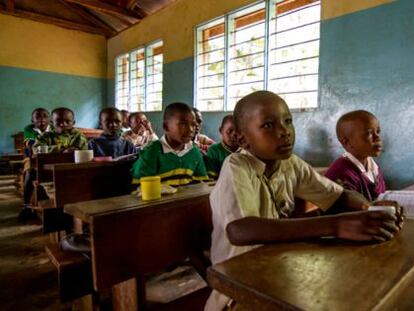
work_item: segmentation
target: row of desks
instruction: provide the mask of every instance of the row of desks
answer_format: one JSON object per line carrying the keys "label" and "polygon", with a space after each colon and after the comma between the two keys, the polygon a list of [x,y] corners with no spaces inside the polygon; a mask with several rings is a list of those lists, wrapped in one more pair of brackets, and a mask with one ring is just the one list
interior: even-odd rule
{"label": "row of desks", "polygon": [[[414,221],[408,220],[401,234],[389,242],[378,244],[364,244],[325,239],[299,243],[286,243],[262,247],[209,268],[208,279],[210,286],[233,298],[248,310],[306,309],[327,310],[372,310],[387,310],[392,309],[409,310],[414,307],[411,297],[414,289]],[[96,290],[105,290],[129,279],[159,270],[172,262],[179,262],[188,257],[193,258],[195,263],[202,261],[202,251],[208,248],[209,242],[205,233],[211,230],[210,212],[208,197],[212,188],[208,183],[180,188],[175,195],[163,196],[160,200],[145,202],[131,195],[127,195],[98,200],[66,204],[65,212],[89,224],[91,233],[93,282]],[[46,164],[45,169],[58,171],[55,166]]]}

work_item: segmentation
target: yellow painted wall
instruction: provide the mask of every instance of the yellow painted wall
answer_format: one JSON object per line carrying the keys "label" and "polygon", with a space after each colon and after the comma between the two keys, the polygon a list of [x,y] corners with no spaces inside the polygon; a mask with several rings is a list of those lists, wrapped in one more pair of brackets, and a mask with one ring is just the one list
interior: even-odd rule
{"label": "yellow painted wall", "polygon": [[384,4],[391,3],[397,0],[322,0],[322,19],[327,19],[337,17],[370,8]]}
{"label": "yellow painted wall", "polygon": [[7,15],[0,14],[0,66],[6,66],[54,72],[82,76],[98,78],[106,78],[107,56],[107,41],[105,37],[67,29],[48,24],[42,23]]}
{"label": "yellow painted wall", "polygon": [[[256,2],[255,0],[207,0],[203,1],[185,0],[178,0],[178,1],[153,15],[146,18],[139,24],[108,40],[108,78],[113,78],[114,74],[114,60],[117,55],[127,52],[135,48],[161,38],[164,42],[164,62],[167,63],[193,56],[194,44],[194,26],[246,5]],[[343,15],[391,2],[396,0],[322,0],[322,18],[327,19]]]}

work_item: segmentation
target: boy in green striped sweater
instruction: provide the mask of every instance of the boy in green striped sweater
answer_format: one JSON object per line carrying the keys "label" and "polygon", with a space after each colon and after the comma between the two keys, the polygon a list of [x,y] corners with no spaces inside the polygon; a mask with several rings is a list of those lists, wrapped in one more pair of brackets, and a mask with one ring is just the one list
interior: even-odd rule
{"label": "boy in green striped sweater", "polygon": [[154,141],[141,151],[139,159],[134,164],[132,169],[133,181],[134,184],[139,184],[139,178],[147,176],[161,176],[161,182],[174,186],[183,186],[191,183],[208,179],[206,170],[200,150],[196,147],[192,141],[195,131],[196,124],[194,112],[189,106],[183,103],[172,103],[165,108],[164,115],[163,126],[165,133],[159,141]]}
{"label": "boy in green striped sweater", "polygon": [[235,131],[233,117],[232,115],[226,115],[222,120],[219,130],[221,137],[221,142],[211,145],[208,150],[205,160],[208,173],[210,178],[217,179],[221,169],[221,167],[226,157],[232,153],[237,151],[239,148]]}

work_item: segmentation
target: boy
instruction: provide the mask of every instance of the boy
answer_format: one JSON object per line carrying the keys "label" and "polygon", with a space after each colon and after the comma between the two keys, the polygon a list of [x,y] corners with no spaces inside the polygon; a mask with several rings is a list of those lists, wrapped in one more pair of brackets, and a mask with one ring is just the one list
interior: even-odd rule
{"label": "boy", "polygon": [[380,134],[380,126],[378,121],[374,115],[367,111],[361,110],[356,110],[348,113],[340,117],[337,123],[336,128],[337,138],[346,151],[341,157],[331,164],[326,174],[327,177],[341,185],[345,188],[359,192],[369,201],[373,201],[382,193],[386,190],[383,174],[379,167],[372,158],[380,155],[383,148],[383,143]]}
{"label": "boy", "polygon": [[127,110],[121,110],[122,118],[122,126],[120,132],[121,134],[129,130],[130,130],[129,119],[130,114],[129,113]]}
{"label": "boy", "polygon": [[221,167],[226,157],[232,153],[237,151],[239,148],[237,141],[236,133],[234,127],[234,121],[232,115],[226,115],[222,120],[219,130],[221,137],[221,142],[211,145],[208,149],[206,157],[206,166],[208,171],[209,177],[217,179],[220,172]]}
{"label": "boy", "polygon": [[[295,241],[308,238],[330,236],[357,241],[384,241],[392,238],[401,223],[399,207],[398,218],[393,215],[382,212],[365,212],[370,203],[357,193],[343,190],[343,188],[320,175],[301,159],[292,154],[295,138],[295,133],[290,112],[285,102],[276,94],[265,91],[259,91],[243,97],[237,104],[234,111],[235,126],[242,152],[229,155],[224,162],[219,179],[210,196],[213,225],[211,259],[214,264],[250,250],[260,244],[283,241]],[[354,210],[360,212],[340,214],[332,216],[288,219],[294,209],[294,196],[311,201],[325,211],[335,203],[347,206],[349,210]],[[231,299],[214,291],[207,302],[206,310],[222,310]]]}
{"label": "boy", "polygon": [[193,107],[192,109],[195,115],[196,121],[196,128],[193,140],[194,142],[202,152],[204,154],[206,153],[210,145],[214,144],[215,142],[207,136],[201,133],[202,126],[203,122],[202,114],[201,113],[197,108]]}
{"label": "boy", "polygon": [[87,138],[78,130],[74,128],[75,120],[73,111],[68,108],[61,107],[53,110],[52,115],[53,123],[55,131],[53,132],[47,132],[38,137],[33,145],[33,149],[35,153],[38,146],[48,146],[48,153],[59,152],[70,152],[77,149],[80,150],[87,149]]}
{"label": "boy", "polygon": [[165,108],[163,120],[163,126],[165,133],[160,140],[154,141],[140,152],[140,157],[132,167],[133,183],[138,184],[141,177],[159,175],[161,178],[161,182],[174,186],[180,186],[208,179],[207,174],[200,150],[193,144],[192,139],[194,135],[196,125],[195,116],[190,107],[183,103],[172,103]]}
{"label": "boy", "polygon": [[132,129],[123,133],[122,137],[127,140],[131,141],[134,146],[138,149],[142,149],[152,141],[157,140],[158,136],[155,133],[152,128],[151,123],[146,117],[144,113],[140,112],[130,114],[129,119],[129,123]]}
{"label": "boy", "polygon": [[95,158],[96,157],[112,156],[110,157],[115,158],[122,156],[135,153],[135,149],[132,143],[119,137],[119,132],[121,127],[122,121],[122,116],[121,112],[117,109],[112,107],[108,107],[101,110],[99,117],[100,123],[103,130],[103,134],[99,137],[89,141],[88,146],[89,149],[93,150]]}
{"label": "boy", "polygon": [[36,138],[40,135],[45,132],[49,132],[53,130],[53,128],[50,123],[50,117],[49,113],[46,109],[42,108],[36,108],[32,113],[32,124],[28,125],[24,128],[24,139],[25,143],[32,141],[34,142]]}
{"label": "boy", "polygon": [[36,218],[36,214],[32,208],[30,203],[33,191],[33,182],[36,178],[36,171],[31,167],[31,163],[30,159],[32,155],[31,149],[33,144],[38,136],[46,132],[49,132],[53,130],[53,128],[50,123],[50,117],[49,113],[46,109],[42,108],[37,108],[31,113],[31,118],[32,124],[28,125],[24,128],[24,142],[26,147],[25,150],[24,169],[23,167],[24,182],[23,193],[24,203],[23,207],[19,214],[18,219],[21,220],[33,219]]}

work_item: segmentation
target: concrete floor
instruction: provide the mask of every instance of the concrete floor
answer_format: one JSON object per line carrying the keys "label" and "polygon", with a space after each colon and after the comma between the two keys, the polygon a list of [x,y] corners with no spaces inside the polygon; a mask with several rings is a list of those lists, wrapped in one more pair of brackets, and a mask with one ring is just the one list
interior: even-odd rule
{"label": "concrete floor", "polygon": [[57,276],[55,268],[49,261],[45,253],[44,248],[49,240],[48,235],[42,235],[40,221],[32,221],[24,224],[17,221],[17,216],[22,205],[22,201],[13,184],[13,179],[5,176],[0,176],[0,310],[26,310],[70,310],[70,305],[60,304],[57,289]]}

